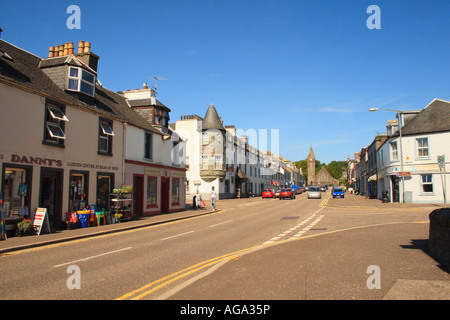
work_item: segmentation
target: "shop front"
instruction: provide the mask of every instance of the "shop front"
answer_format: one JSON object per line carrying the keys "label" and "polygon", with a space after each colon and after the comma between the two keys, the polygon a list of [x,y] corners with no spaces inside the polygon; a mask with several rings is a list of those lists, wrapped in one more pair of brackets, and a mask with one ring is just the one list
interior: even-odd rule
{"label": "shop front", "polygon": [[151,164],[137,161],[125,160],[125,184],[133,186],[133,199],[132,204],[134,215],[148,216],[185,210],[185,190],[186,172],[184,168],[178,168]]}
{"label": "shop front", "polygon": [[121,167],[110,165],[106,166],[72,160],[48,158],[23,154],[4,153],[0,155],[1,167],[1,181],[0,190],[2,197],[2,215],[4,219],[8,236],[14,236],[14,229],[18,222],[25,218],[32,219],[36,208],[45,208],[49,221],[51,231],[66,228],[67,213],[82,210],[88,205],[94,204],[100,209],[110,209],[110,195],[115,187],[115,181],[121,181]]}

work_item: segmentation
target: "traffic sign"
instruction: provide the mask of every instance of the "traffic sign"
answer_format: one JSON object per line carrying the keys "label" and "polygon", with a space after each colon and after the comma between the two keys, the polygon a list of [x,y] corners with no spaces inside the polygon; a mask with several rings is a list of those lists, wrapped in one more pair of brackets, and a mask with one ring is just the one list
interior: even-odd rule
{"label": "traffic sign", "polygon": [[444,169],[445,167],[445,156],[443,155],[438,155],[437,158],[438,163],[439,167],[439,169]]}

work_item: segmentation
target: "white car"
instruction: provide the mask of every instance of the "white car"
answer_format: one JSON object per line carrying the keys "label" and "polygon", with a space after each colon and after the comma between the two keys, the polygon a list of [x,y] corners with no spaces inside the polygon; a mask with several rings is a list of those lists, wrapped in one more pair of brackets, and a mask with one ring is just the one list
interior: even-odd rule
{"label": "white car", "polygon": [[317,199],[321,199],[321,192],[319,188],[319,187],[314,186],[310,186],[308,189],[308,199],[313,199],[313,198]]}

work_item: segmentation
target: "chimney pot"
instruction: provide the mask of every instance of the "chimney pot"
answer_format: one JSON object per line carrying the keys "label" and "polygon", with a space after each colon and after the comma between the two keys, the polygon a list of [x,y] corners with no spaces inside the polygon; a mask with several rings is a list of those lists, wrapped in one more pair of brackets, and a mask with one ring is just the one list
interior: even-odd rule
{"label": "chimney pot", "polygon": [[85,42],[84,51],[84,53],[89,53],[90,51],[91,46],[90,42]]}
{"label": "chimney pot", "polygon": [[59,47],[59,56],[63,56],[64,50],[64,45],[61,44]]}
{"label": "chimney pot", "polygon": [[79,41],[78,49],[78,53],[83,53],[84,51],[84,41]]}
{"label": "chimney pot", "polygon": [[68,54],[71,55],[74,53],[74,46],[73,42],[69,42],[68,45]]}
{"label": "chimney pot", "polygon": [[49,48],[49,53],[48,57],[50,58],[54,57],[54,47],[52,46],[50,47]]}
{"label": "chimney pot", "polygon": [[64,45],[63,52],[63,56],[69,55],[68,54],[68,43],[65,43]]}

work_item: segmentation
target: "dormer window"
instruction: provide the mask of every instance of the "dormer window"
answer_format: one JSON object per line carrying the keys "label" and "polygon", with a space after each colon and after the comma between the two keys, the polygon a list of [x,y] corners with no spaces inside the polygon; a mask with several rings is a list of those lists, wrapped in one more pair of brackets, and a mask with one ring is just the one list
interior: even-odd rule
{"label": "dormer window", "polygon": [[94,97],[95,91],[96,76],[92,73],[78,67],[69,67],[67,82],[67,90],[81,92],[93,97]]}

